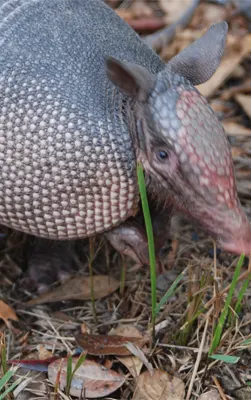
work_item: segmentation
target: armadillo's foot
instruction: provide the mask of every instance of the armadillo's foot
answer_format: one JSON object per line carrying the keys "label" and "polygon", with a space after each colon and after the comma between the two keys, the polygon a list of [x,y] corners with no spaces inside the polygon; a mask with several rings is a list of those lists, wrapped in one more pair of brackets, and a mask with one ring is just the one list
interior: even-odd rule
{"label": "armadillo's foot", "polygon": [[[126,222],[105,234],[112,246],[122,254],[131,257],[136,262],[137,266],[149,265],[148,244],[146,234],[143,228],[144,222],[142,214],[140,214],[131,222]],[[160,259],[166,252],[168,241],[171,211],[166,209],[160,210],[152,205],[151,206],[151,214],[154,238],[157,267],[159,273],[164,273],[164,268]]]}
{"label": "armadillo's foot", "polygon": [[[137,268],[145,265],[149,265],[148,244],[146,236],[144,230],[140,226],[132,225],[125,223],[110,231],[106,235],[112,246],[119,252],[124,255],[128,256],[134,260],[137,264]],[[161,262],[158,257],[156,257],[157,267],[159,273],[163,272],[163,267]]]}
{"label": "armadillo's foot", "polygon": [[105,234],[112,246],[119,252],[124,255],[128,256],[134,260],[137,264],[144,265],[149,263],[148,254],[148,250],[147,239],[145,233],[141,227],[132,225],[128,223],[124,223]]}
{"label": "armadillo's foot", "polygon": [[29,259],[28,271],[31,278],[36,284],[38,292],[41,293],[47,291],[52,284],[57,281],[63,280],[70,276],[72,272],[72,264],[74,249],[74,242],[51,241],[43,239],[36,239],[32,253]]}

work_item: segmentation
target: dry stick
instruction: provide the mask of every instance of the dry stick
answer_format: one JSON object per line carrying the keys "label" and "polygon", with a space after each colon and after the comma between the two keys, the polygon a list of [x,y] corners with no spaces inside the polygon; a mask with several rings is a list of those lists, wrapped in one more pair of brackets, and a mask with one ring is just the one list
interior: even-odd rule
{"label": "dry stick", "polygon": [[49,321],[47,321],[51,328],[57,336],[57,340],[60,340],[66,348],[68,353],[72,354],[72,351],[66,342],[63,337],[61,337],[59,333],[55,327],[49,319],[47,320]]}
{"label": "dry stick", "polygon": [[205,327],[203,333],[201,342],[196,360],[193,371],[187,394],[186,399],[187,400],[189,400],[191,395],[194,382],[199,366],[201,358],[204,348],[205,341],[206,337],[207,330],[209,322],[209,318],[208,318],[205,323]]}
{"label": "dry stick", "polygon": [[224,393],[222,388],[218,380],[214,375],[212,378],[219,392],[222,399],[223,400],[228,400]]}

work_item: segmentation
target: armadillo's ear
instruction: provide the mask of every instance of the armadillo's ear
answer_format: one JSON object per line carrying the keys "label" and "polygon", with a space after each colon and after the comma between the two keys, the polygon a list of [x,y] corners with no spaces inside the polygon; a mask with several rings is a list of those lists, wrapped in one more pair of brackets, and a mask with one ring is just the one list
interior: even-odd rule
{"label": "armadillo's ear", "polygon": [[199,39],[186,48],[171,60],[167,65],[172,71],[188,79],[194,86],[205,82],[213,75],[219,65],[224,52],[225,45],[228,28],[227,22],[222,22],[211,26],[209,30]]}
{"label": "armadillo's ear", "polygon": [[106,71],[107,75],[110,80],[122,93],[134,98],[141,102],[145,102],[147,100],[155,82],[155,77],[145,68],[136,64],[131,63],[127,62],[123,62],[109,56],[106,60]]}

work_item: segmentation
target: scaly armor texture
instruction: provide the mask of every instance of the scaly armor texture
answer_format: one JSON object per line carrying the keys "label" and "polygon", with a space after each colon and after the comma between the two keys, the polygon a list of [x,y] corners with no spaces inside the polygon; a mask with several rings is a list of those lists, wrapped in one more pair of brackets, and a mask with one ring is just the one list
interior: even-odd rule
{"label": "scaly armor texture", "polygon": [[34,235],[55,239],[70,239],[89,236],[108,229],[135,214],[138,204],[135,156],[123,108],[123,99],[106,76],[104,62],[105,54],[141,64],[155,74],[165,66],[156,54],[143,43],[137,34],[103,3],[95,0],[39,0],[21,1],[3,1],[0,10],[0,201],[0,223]]}

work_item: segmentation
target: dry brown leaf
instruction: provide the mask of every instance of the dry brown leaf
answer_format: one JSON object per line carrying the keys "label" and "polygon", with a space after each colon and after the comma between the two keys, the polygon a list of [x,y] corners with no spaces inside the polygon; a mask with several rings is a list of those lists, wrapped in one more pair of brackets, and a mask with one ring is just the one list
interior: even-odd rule
{"label": "dry brown leaf", "polygon": [[200,93],[206,97],[208,97],[215,93],[216,90],[221,87],[224,82],[229,78],[235,69],[243,60],[246,56],[251,50],[251,34],[245,36],[241,41],[239,37],[231,37],[228,41],[232,42],[231,49],[229,44],[227,48],[226,55],[223,60],[221,64],[214,75],[206,82],[202,84],[197,86],[197,88],[200,92]]}
{"label": "dry brown leaf", "polygon": [[118,357],[118,359],[128,370],[134,378],[138,377],[140,374],[143,364],[143,363],[138,357],[134,356],[126,356],[124,357]]}
{"label": "dry brown leaf", "polygon": [[[71,386],[70,395],[80,398],[81,394],[85,398],[98,398],[107,396],[122,386],[125,380],[125,377],[110,369],[105,368],[104,366],[90,360],[85,360],[83,364],[78,369],[74,375]],[[49,365],[48,370],[48,377],[51,383],[55,386],[59,370],[61,370],[60,375],[60,389],[64,390],[66,386],[67,366],[67,359],[63,360],[57,360]],[[73,370],[74,370],[77,360],[73,360],[72,365]]]}
{"label": "dry brown leaf", "polygon": [[0,301],[0,319],[2,319],[8,327],[9,325],[8,319],[9,320],[19,321],[18,320],[18,318],[15,312],[11,307],[1,300]]}
{"label": "dry brown leaf", "polygon": [[151,363],[149,362],[144,353],[140,348],[131,342],[128,342],[126,345],[127,349],[136,357],[142,361],[142,362],[148,370],[151,376],[153,373],[153,367]]}
{"label": "dry brown leaf", "polygon": [[251,95],[248,95],[238,94],[234,96],[235,99],[239,104],[251,120]]}
{"label": "dry brown leaf", "polygon": [[124,356],[131,355],[131,352],[127,349],[126,345],[130,342],[140,347],[142,347],[146,342],[146,338],[138,338],[126,336],[112,335],[102,335],[82,334],[80,333],[75,336],[76,341],[79,346],[85,350],[88,354],[95,355],[111,355]]}
{"label": "dry brown leaf", "polygon": [[[77,276],[68,280],[64,281],[61,285],[55,288],[50,291],[43,294],[34,299],[30,300],[26,305],[30,306],[39,304],[46,303],[69,300],[88,300],[92,298],[91,291],[91,281],[90,277]],[[99,299],[104,297],[110,294],[119,288],[119,281],[111,277],[103,275],[97,275],[93,277],[94,299]]]}
{"label": "dry brown leaf", "polygon": [[137,380],[137,386],[132,400],[184,400],[185,394],[185,386],[182,380],[178,378],[174,377],[163,371],[155,369],[153,375],[151,376],[148,371],[141,374]]}
{"label": "dry brown leaf", "polygon": [[114,328],[110,330],[109,335],[127,336],[137,338],[143,339],[144,337],[142,333],[134,326],[129,324],[121,324]]}
{"label": "dry brown leaf", "polygon": [[219,7],[218,5],[212,4],[204,3],[200,2],[203,3],[198,7],[198,11],[195,16],[193,23],[193,26],[197,27],[201,27],[202,26],[207,28],[213,24],[220,22],[226,19],[227,15],[227,12],[225,7]]}
{"label": "dry brown leaf", "polygon": [[[141,371],[143,364],[143,363],[138,357],[131,355],[130,356],[118,357],[117,357],[120,362],[128,369],[133,377],[138,377]],[[143,339],[144,337],[140,331],[135,327],[131,325],[129,325],[123,324],[125,325],[120,325],[117,327],[111,330],[112,331],[108,334],[115,334],[121,336],[128,336],[140,339]]]}
{"label": "dry brown leaf", "polygon": [[220,400],[220,396],[217,390],[214,389],[209,391],[205,393],[204,393],[200,396],[199,396],[198,400]]}
{"label": "dry brown leaf", "polygon": [[250,400],[251,396],[251,390],[250,386],[244,386],[239,388],[234,391],[235,396],[235,400]]}
{"label": "dry brown leaf", "polygon": [[[13,398],[17,400],[22,400],[27,399],[27,400],[40,398],[46,395],[47,384],[46,383],[46,375],[44,372],[40,372],[31,370],[27,373],[27,369],[23,368],[18,368],[18,369],[13,377],[13,379],[16,383],[19,379],[19,384],[13,392]],[[21,376],[23,379],[20,380]]]}
{"label": "dry brown leaf", "polygon": [[45,348],[42,344],[38,345],[38,359],[41,360],[45,360],[51,358],[53,355],[53,353]]}
{"label": "dry brown leaf", "polygon": [[251,136],[251,129],[245,127],[241,125],[231,121],[223,121],[223,125],[227,135],[232,136]]}

